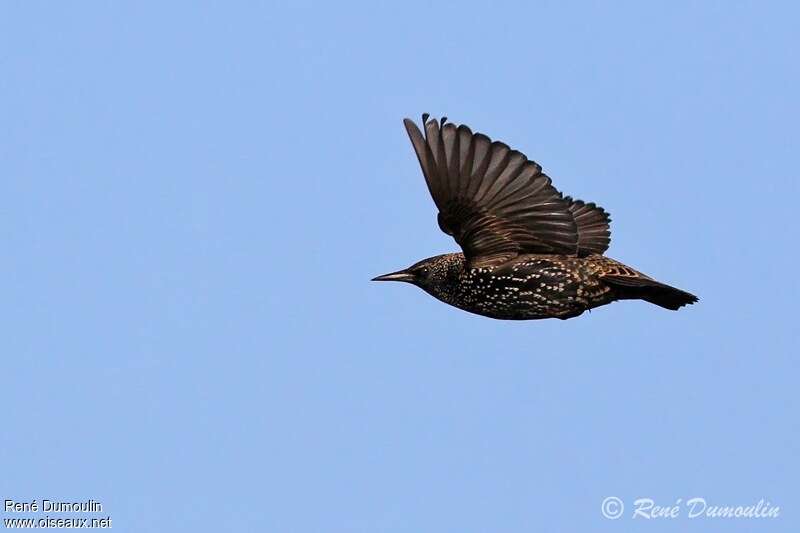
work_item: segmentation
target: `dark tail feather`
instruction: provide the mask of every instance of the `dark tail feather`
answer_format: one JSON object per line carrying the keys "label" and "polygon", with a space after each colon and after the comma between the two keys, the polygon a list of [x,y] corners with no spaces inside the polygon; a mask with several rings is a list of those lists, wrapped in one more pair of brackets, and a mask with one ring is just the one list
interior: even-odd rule
{"label": "dark tail feather", "polygon": [[671,310],[677,310],[682,306],[695,303],[700,299],[692,294],[667,285],[663,285],[660,287],[652,287],[651,289],[645,290],[641,297],[644,300],[664,308]]}
{"label": "dark tail feather", "polygon": [[676,310],[685,305],[696,303],[699,299],[695,295],[645,277],[613,276],[603,276],[604,281],[617,290],[619,299],[641,299],[670,310]]}

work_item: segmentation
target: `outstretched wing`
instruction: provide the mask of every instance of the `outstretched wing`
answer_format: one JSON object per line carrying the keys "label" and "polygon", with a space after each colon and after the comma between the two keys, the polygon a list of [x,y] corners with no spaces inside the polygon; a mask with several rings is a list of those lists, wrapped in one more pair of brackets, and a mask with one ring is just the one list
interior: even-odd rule
{"label": "outstretched wing", "polygon": [[591,254],[603,254],[608,248],[610,241],[610,216],[604,209],[592,203],[586,203],[580,200],[574,200],[568,196],[564,199],[570,203],[569,208],[577,225],[578,237],[578,255],[583,256]]}
{"label": "outstretched wing", "polygon": [[[480,133],[473,133],[467,126],[429,120],[427,115],[423,115],[424,136],[413,121],[405,118],[404,123],[418,158],[430,192],[439,210],[438,220],[440,228],[455,239],[472,265],[478,266],[505,261],[523,253],[580,255],[597,252],[603,245],[599,214],[605,215],[606,247],[608,221],[604,211],[590,204],[566,198],[552,186],[550,178],[542,172],[541,167],[521,153]],[[586,229],[583,249],[580,230],[584,221]]]}

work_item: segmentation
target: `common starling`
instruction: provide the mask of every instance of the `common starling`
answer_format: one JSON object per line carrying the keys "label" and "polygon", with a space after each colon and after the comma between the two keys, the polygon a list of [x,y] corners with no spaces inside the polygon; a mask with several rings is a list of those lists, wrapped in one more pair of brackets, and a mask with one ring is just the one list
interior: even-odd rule
{"label": "common starling", "polygon": [[603,254],[610,243],[609,214],[601,207],[562,195],[537,163],[503,143],[471,130],[466,126],[431,119],[424,113],[422,120],[424,135],[413,121],[405,118],[404,123],[422,169],[430,193],[438,209],[438,226],[459,244],[464,253],[450,253],[425,259],[403,270],[376,277],[372,281],[402,281],[416,285],[441,301],[470,312],[497,319],[519,320],[551,318],[567,319],[581,315],[584,311],[619,300],[641,299],[670,310],[698,301],[696,296],[657,281]]}

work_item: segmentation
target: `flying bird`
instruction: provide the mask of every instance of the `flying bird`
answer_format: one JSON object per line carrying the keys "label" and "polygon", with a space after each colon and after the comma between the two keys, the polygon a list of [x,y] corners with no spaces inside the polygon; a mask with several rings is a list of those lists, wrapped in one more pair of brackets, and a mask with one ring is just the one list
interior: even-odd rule
{"label": "flying bird", "polygon": [[602,207],[561,195],[537,163],[505,144],[462,125],[457,126],[443,118],[439,121],[422,114],[423,134],[412,120],[405,119],[404,124],[420,164],[430,193],[438,209],[438,226],[461,246],[462,252],[445,254],[425,259],[403,270],[376,277],[372,281],[399,281],[414,284],[441,301],[466,311],[497,319],[518,320],[577,317],[587,310],[619,300],[641,299],[672,311],[699,300],[696,296],[660,282],[604,255],[610,243],[610,217]]}

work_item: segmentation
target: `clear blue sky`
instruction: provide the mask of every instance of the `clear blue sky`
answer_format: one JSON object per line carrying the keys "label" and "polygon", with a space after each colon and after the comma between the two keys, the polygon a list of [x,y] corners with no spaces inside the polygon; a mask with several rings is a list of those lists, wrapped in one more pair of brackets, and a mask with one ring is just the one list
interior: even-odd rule
{"label": "clear blue sky", "polygon": [[[0,221],[2,228],[2,429],[0,433],[0,498],[98,499],[113,518],[114,531],[247,531],[336,533],[620,531],[799,531],[798,273],[797,170],[800,79],[797,27],[800,9],[787,2],[600,3],[370,3],[17,2],[0,7]],[[500,322],[460,312],[407,285],[369,283],[370,277],[458,247],[436,226],[435,211],[400,120],[427,111],[502,139],[542,164],[560,190],[606,207],[613,219],[610,256],[702,297],[700,304],[674,313],[640,302],[616,303],[570,321]],[[720,506],[753,504],[763,497],[783,509],[778,520],[710,520],[608,521],[599,512],[603,498],[614,495],[629,503],[647,496],[666,506],[698,495]]]}

